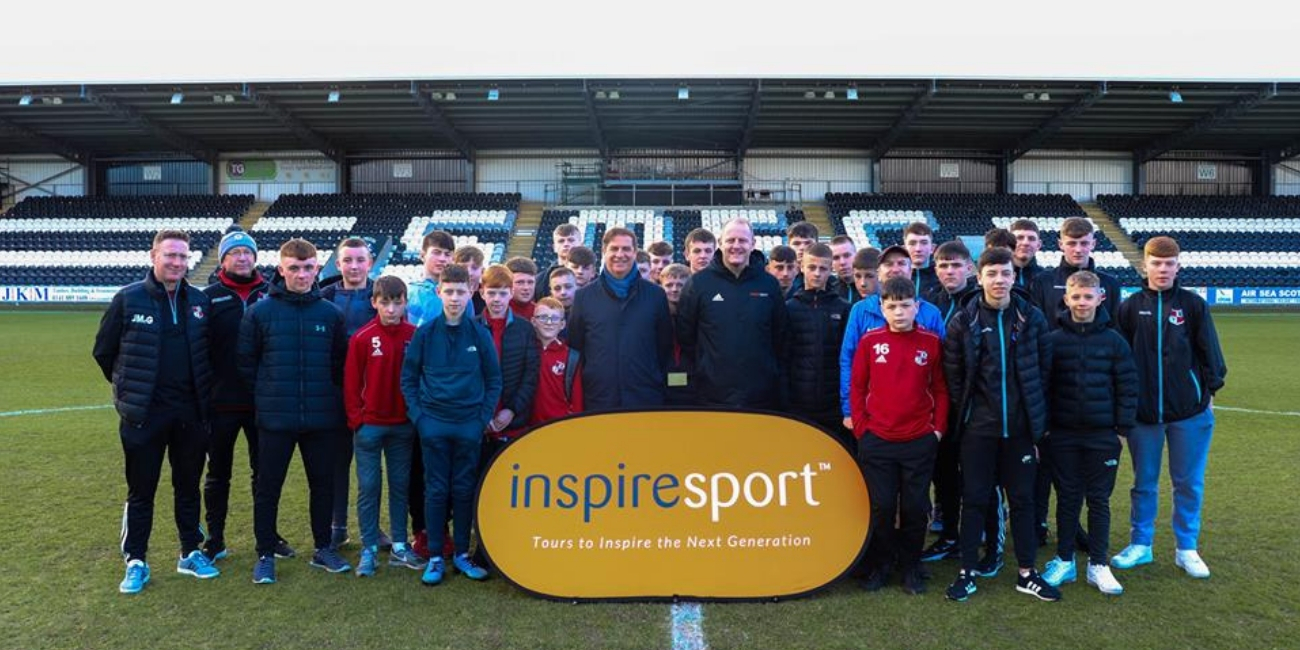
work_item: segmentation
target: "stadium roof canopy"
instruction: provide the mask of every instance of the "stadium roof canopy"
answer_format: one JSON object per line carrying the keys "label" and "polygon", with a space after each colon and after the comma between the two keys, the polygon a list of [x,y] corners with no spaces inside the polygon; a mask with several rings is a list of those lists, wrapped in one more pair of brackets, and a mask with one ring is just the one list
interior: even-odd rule
{"label": "stadium roof canopy", "polygon": [[396,80],[329,82],[130,84],[0,86],[0,154],[54,153],[78,160],[137,154],[179,153],[210,160],[219,152],[321,150],[335,158],[387,151],[458,151],[467,158],[492,149],[637,149],[744,152],[754,148],[868,149],[875,158],[897,149],[944,149],[1018,157],[1033,149],[1131,151],[1142,161],[1170,151],[1219,151],[1274,158],[1294,156],[1300,146],[1300,83],[1241,82],[976,80],[972,79],[768,78],[689,79],[600,78],[596,79]]}

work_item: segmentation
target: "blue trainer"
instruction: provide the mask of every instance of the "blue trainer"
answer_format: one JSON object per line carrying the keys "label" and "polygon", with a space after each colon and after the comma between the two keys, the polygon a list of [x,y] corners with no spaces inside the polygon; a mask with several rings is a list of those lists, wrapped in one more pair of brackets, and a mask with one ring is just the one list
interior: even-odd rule
{"label": "blue trainer", "polygon": [[358,565],[356,571],[357,577],[366,577],[373,576],[376,572],[378,549],[377,545],[374,547],[366,547],[362,549]]}
{"label": "blue trainer", "polygon": [[424,572],[421,579],[423,584],[432,586],[440,584],[443,580],[445,569],[442,557],[436,557],[428,561]]}
{"label": "blue trainer", "polygon": [[276,562],[275,557],[270,555],[260,557],[254,567],[253,574],[253,584],[274,584],[276,581]]}
{"label": "blue trainer", "polygon": [[453,561],[454,567],[461,573],[471,580],[480,581],[486,580],[488,576],[488,572],[483,568],[474,563],[473,559],[466,553],[461,553],[454,556]]}
{"label": "blue trainer", "polygon": [[127,562],[124,578],[119,586],[120,593],[129,594],[139,593],[150,580],[150,569],[146,563],[138,559]]}
{"label": "blue trainer", "polygon": [[424,562],[408,545],[401,543],[394,543],[389,556],[389,566],[400,566],[415,570],[420,570],[424,568]]}
{"label": "blue trainer", "polygon": [[208,579],[218,577],[220,572],[209,558],[202,551],[195,549],[186,556],[179,559],[176,572],[202,579]]}
{"label": "blue trainer", "polygon": [[1126,570],[1141,565],[1153,563],[1152,547],[1148,545],[1131,544],[1125,548],[1118,554],[1112,557],[1110,561],[1111,566],[1117,569]]}
{"label": "blue trainer", "polygon": [[330,573],[340,573],[350,571],[353,567],[332,547],[329,547],[321,549],[317,549],[309,563],[311,566],[323,569]]}
{"label": "blue trainer", "polygon": [[1072,560],[1065,560],[1058,557],[1055,557],[1046,563],[1042,577],[1045,582],[1054,587],[1057,587],[1063,584],[1075,582],[1077,579],[1077,572],[1076,563]]}

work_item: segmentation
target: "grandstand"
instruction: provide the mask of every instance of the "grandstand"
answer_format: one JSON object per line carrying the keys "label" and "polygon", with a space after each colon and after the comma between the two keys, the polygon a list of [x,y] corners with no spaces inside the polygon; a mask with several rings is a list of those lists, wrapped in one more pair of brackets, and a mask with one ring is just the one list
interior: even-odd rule
{"label": "grandstand", "polygon": [[1098,197],[1098,202],[1141,247],[1153,236],[1168,235],[1178,240],[1182,248],[1180,280],[1187,286],[1265,287],[1300,287],[1300,197],[1143,197],[1107,195]]}
{"label": "grandstand", "polygon": [[23,286],[51,285],[116,287],[142,279],[150,264],[148,252],[155,233],[162,229],[181,229],[190,233],[193,254],[189,262],[191,271],[201,262],[207,251],[214,248],[221,236],[253,202],[252,196],[178,196],[139,198],[101,197],[55,197],[27,199],[8,211],[0,221],[0,285]]}
{"label": "grandstand", "polygon": [[1063,217],[1086,216],[1099,226],[1097,260],[1131,289],[1141,283],[1138,248],[1153,234],[1171,232],[1185,244],[1185,285],[1228,289],[1297,287],[1298,208],[1300,192],[1300,172],[1292,161],[1300,150],[1300,83],[907,79],[716,79],[685,86],[677,81],[629,78],[593,80],[438,80],[22,87],[0,86],[0,195],[9,206],[0,221],[0,288],[113,286],[139,277],[151,234],[163,224],[188,228],[194,237],[191,280],[199,281],[215,267],[215,241],[233,225],[249,228],[263,246],[259,264],[269,269],[280,240],[305,236],[327,253],[345,236],[366,237],[377,252],[376,272],[420,278],[419,241],[434,227],[450,231],[459,245],[477,245],[491,263],[529,252],[543,266],[552,262],[551,233],[560,223],[575,223],[593,249],[610,226],[631,227],[643,247],[659,239],[672,242],[681,261],[684,236],[698,226],[718,232],[727,219],[743,215],[755,224],[760,250],[782,242],[788,224],[807,218],[829,236],[846,233],[861,247],[897,243],[907,222],[926,221],[937,238],[972,237],[1025,216],[1043,229],[1042,264],[1058,260],[1055,230]]}

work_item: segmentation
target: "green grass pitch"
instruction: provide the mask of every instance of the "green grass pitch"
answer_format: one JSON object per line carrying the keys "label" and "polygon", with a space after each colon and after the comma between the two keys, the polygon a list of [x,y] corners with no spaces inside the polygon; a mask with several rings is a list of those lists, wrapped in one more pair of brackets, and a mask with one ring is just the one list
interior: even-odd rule
{"label": "green grass pitch", "polygon": [[[175,537],[167,475],[160,486],[151,549],[153,580],[143,593],[129,598],[116,593],[123,569],[117,546],[125,486],[114,412],[108,408],[16,415],[12,412],[109,404],[109,388],[89,355],[98,312],[0,312],[3,352],[0,356],[0,614],[0,648],[32,650],[44,648],[662,648],[671,646],[669,604],[562,604],[530,598],[498,578],[478,585],[454,575],[440,588],[423,588],[415,571],[385,567],[370,581],[313,571],[303,558],[279,562],[281,583],[267,588],[250,585],[252,559],[251,505],[242,467],[237,459],[229,529],[234,556],[222,562],[220,579],[202,582],[174,573]],[[1083,583],[1066,586],[1062,603],[1041,603],[1014,592],[1012,570],[980,584],[980,593],[963,605],[943,601],[942,590],[957,571],[953,561],[936,563],[928,594],[910,598],[895,586],[870,595],[845,580],[810,598],[774,604],[705,604],[703,627],[710,648],[1293,648],[1300,644],[1300,499],[1296,498],[1300,452],[1300,314],[1218,313],[1216,318],[1229,366],[1228,386],[1216,398],[1218,421],[1207,480],[1202,552],[1214,574],[1208,581],[1193,581],[1173,566],[1167,478],[1164,482],[1154,564],[1118,574],[1127,592],[1119,598],[1105,597]],[[300,469],[293,469],[286,487],[281,528],[299,550],[309,548],[305,482]],[[1113,502],[1112,552],[1127,540],[1129,462],[1124,461]],[[777,571],[781,567],[753,566],[753,571]]]}

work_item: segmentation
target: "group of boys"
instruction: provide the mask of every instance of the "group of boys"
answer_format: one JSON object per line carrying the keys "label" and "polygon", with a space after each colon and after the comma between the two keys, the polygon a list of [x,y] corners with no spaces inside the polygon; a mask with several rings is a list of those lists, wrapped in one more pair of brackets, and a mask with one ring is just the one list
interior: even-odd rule
{"label": "group of boys", "polygon": [[[816,227],[800,221],[768,256],[755,249],[753,226],[735,218],[718,235],[700,228],[685,237],[684,264],[674,264],[672,244],[656,241],[641,251],[632,230],[610,227],[600,243],[601,264],[569,223],[553,231],[554,264],[542,269],[525,257],[484,268],[482,253],[437,230],[422,241],[423,279],[408,286],[396,277],[369,278],[373,260],[365,241],[348,238],[335,250],[340,277],[320,283],[316,248],[300,238],[284,243],[275,279],[259,275],[253,238],[237,230],[221,239],[217,280],[200,292],[183,280],[189,239],[182,231],[161,231],[154,242],[150,275],[118,293],[101,324],[94,355],[115,388],[129,485],[122,540],[127,569],[120,591],[134,594],[150,580],[145,555],[162,455],[171,458],[181,544],[178,572],[205,578],[219,575],[215,562],[227,556],[225,526],[234,443],[241,428],[248,439],[257,547],[254,582],[275,582],[275,559],[295,555],[276,527],[281,488],[296,445],[307,473],[314,549],[311,564],[335,573],[353,569],[338,551],[348,540],[349,479],[354,455],[361,548],[356,574],[373,575],[386,546],[390,564],[422,570],[426,585],[443,581],[445,552],[456,569],[475,581],[487,578],[484,556],[471,553],[473,494],[491,456],[534,425],[585,410],[694,406],[774,410],[802,416],[835,435],[860,460],[872,497],[872,535],[861,573],[866,589],[880,589],[898,569],[906,592],[925,591],[923,561],[960,557],[961,570],[945,595],[961,602],[1002,567],[1003,494],[1010,505],[1020,591],[1048,601],[1060,599],[1059,585],[1075,580],[1075,534],[1083,502],[1088,504],[1086,580],[1108,594],[1123,591],[1111,571],[1151,562],[1161,453],[1167,437],[1175,489],[1176,564],[1198,578],[1209,573],[1196,551],[1205,465],[1213,423],[1211,400],[1227,373],[1205,301],[1176,285],[1179,250],[1173,239],[1158,236],[1145,245],[1146,287],[1121,305],[1117,282],[1094,268],[1092,223],[1066,219],[1059,238],[1064,256],[1056,270],[1037,266],[1038,227],[1025,219],[990,235],[977,261],[959,240],[933,247],[934,232],[923,222],[907,226],[902,245],[858,250],[847,236],[820,243]],[[1108,562],[1109,501],[1125,436],[1135,468],[1131,544]],[[1050,486],[1057,488],[1057,552],[1040,576],[1035,567]],[[384,462],[388,472],[390,533],[378,526]],[[199,526],[198,480],[206,458],[207,539]],[[924,549],[933,481],[938,541]]]}
{"label": "group of boys", "polygon": [[[565,307],[553,297],[537,301],[516,299],[524,285],[503,265],[482,268],[483,254],[476,248],[453,249],[454,239],[445,232],[431,233],[423,242],[425,279],[409,287],[398,277],[369,278],[373,260],[366,241],[348,237],[335,250],[339,277],[318,283],[319,255],[312,243],[294,238],[281,245],[275,278],[265,279],[256,267],[257,243],[242,230],[226,234],[218,245],[219,269],[210,285],[201,291],[185,282],[190,239],[184,231],[164,230],[155,235],[147,278],[120,290],[102,319],[93,354],[113,388],[126,464],[128,496],[122,523],[122,551],[127,564],[120,592],[139,593],[152,578],[146,555],[163,455],[171,461],[181,551],[177,572],[205,579],[221,575],[216,563],[230,555],[225,536],[234,448],[240,429],[247,437],[254,507],[255,584],[276,583],[276,559],[297,555],[277,529],[281,491],[295,447],[301,452],[308,483],[314,566],[335,574],[353,570],[339,550],[347,541],[348,481],[354,454],[358,486],[356,505],[362,544],[356,574],[374,575],[381,547],[389,548],[389,564],[423,570],[423,583],[438,584],[444,578],[444,548],[455,568],[473,581],[487,578],[482,558],[470,555],[473,494],[488,457],[531,426],[583,410],[579,361],[564,341]],[[379,510],[385,464],[388,476],[390,536],[379,528]],[[199,481],[206,460],[209,471],[203,489],[207,532],[199,525]],[[523,302],[531,316],[515,315]],[[408,540],[408,513],[415,538]]]}
{"label": "group of boys", "polygon": [[[933,254],[933,285],[910,264],[922,253],[928,258],[931,232],[923,223],[905,230],[906,245],[881,252],[881,291],[854,306],[840,359],[846,421],[859,439],[860,458],[872,497],[873,534],[866,557],[864,588],[878,591],[899,568],[905,592],[925,591],[923,561],[958,557],[962,568],[944,595],[963,602],[977,591],[976,579],[995,576],[1002,567],[1003,494],[1008,502],[1018,570],[1016,590],[1050,602],[1061,599],[1060,585],[1077,580],[1075,548],[1087,551],[1086,581],[1108,595],[1124,591],[1112,572],[1151,562],[1162,447],[1168,439],[1174,492],[1175,564],[1194,578],[1210,576],[1197,548],[1206,458],[1213,425],[1212,395],[1223,386],[1226,368],[1205,300],[1176,284],[1180,248],[1171,237],[1155,237],[1144,246],[1145,288],[1121,303],[1118,283],[1094,265],[1094,226],[1084,218],[1065,219],[1060,234],[1062,260],[1055,269],[1040,269],[1034,260],[1041,245],[1036,224],[1025,219],[989,233],[973,270],[969,250],[959,241],[944,242]],[[1124,438],[1128,440],[1134,468],[1130,545],[1108,560],[1109,506]],[[1035,568],[1037,548],[1045,543],[1048,489],[1057,488],[1057,549],[1041,575]],[[935,486],[939,540],[923,549],[932,479]],[[1084,502],[1088,507],[1087,534],[1080,534],[1079,518]]]}

